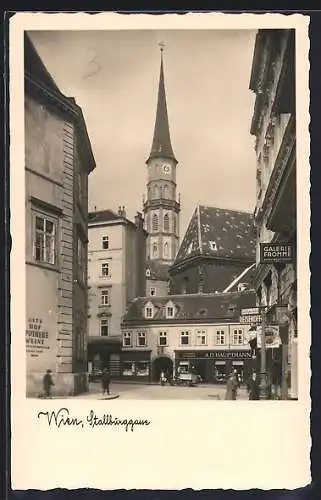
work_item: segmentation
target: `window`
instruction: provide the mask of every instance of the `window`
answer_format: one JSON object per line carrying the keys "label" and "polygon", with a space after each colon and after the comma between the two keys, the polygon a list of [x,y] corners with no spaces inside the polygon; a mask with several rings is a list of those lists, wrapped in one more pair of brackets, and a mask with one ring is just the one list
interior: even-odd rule
{"label": "window", "polygon": [[169,214],[167,213],[165,213],[164,218],[164,230],[165,232],[169,232],[170,228],[169,227]]}
{"label": "window", "polygon": [[169,190],[168,185],[164,185],[164,198],[167,199],[168,199],[168,194]]}
{"label": "window", "polygon": [[108,336],[109,332],[109,320],[107,319],[101,319],[100,326],[100,332],[101,336]]}
{"label": "window", "polygon": [[136,364],[136,375],[139,376],[148,376],[149,374],[149,366],[148,362],[142,361],[138,361]]}
{"label": "window", "polygon": [[154,242],[152,248],[152,253],[153,257],[156,257],[158,253],[158,247],[157,243]]}
{"label": "window", "polygon": [[164,244],[164,257],[168,257],[169,255],[169,246],[167,242]]}
{"label": "window", "polygon": [[234,345],[242,345],[243,343],[243,332],[240,328],[239,330],[235,329],[233,332],[233,338],[232,340]]}
{"label": "window", "polygon": [[101,292],[101,305],[105,306],[108,305],[109,305],[109,290],[107,289],[102,289]]}
{"label": "window", "polygon": [[210,247],[212,251],[217,251],[217,245],[215,241],[209,241]]}
{"label": "window", "polygon": [[154,287],[150,287],[150,296],[152,296],[156,295],[156,288]]}
{"label": "window", "polygon": [[51,219],[46,216],[36,215],[35,218],[35,229],[34,252],[34,257],[37,262],[39,262],[51,264],[55,264],[55,256],[56,234],[56,228],[57,222],[53,219]]}
{"label": "window", "polygon": [[132,333],[130,332],[124,332],[123,337],[123,346],[127,347],[131,347],[132,345]]}
{"label": "window", "polygon": [[110,274],[109,263],[102,263],[101,268],[102,277],[106,277],[110,276]]}
{"label": "window", "polygon": [[172,306],[167,306],[166,310],[166,314],[167,318],[173,318],[174,316],[174,307]]}
{"label": "window", "polygon": [[146,346],[146,333],[144,332],[138,332],[137,341],[138,339],[138,346],[140,347],[142,347]]}
{"label": "window", "polygon": [[173,231],[176,235],[176,214],[173,214]]}
{"label": "window", "polygon": [[204,330],[197,330],[196,335],[196,344],[199,345],[206,345],[206,331]]}
{"label": "window", "polygon": [[218,331],[216,331],[216,344],[220,345],[224,345],[225,343],[225,332],[222,330]]}
{"label": "window", "polygon": [[160,331],[159,334],[159,346],[166,346],[167,344],[167,332],[165,331]]}
{"label": "window", "polygon": [[155,185],[153,189],[153,198],[156,199],[158,198],[159,191],[158,189],[158,185]]}
{"label": "window", "polygon": [[190,332],[188,331],[183,331],[182,330],[180,339],[181,341],[181,345],[188,345],[189,343],[189,338]]}
{"label": "window", "polygon": [[157,232],[159,228],[159,225],[158,218],[157,214],[153,214],[152,219],[152,230],[153,232]]}
{"label": "window", "polygon": [[83,283],[85,282],[86,278],[86,272],[85,274],[86,268],[86,256],[85,247],[83,242],[79,236],[78,235],[77,244],[77,254],[78,252],[77,266],[78,280]]}
{"label": "window", "polygon": [[102,239],[102,249],[108,249],[109,247],[109,237],[107,236],[103,236]]}
{"label": "window", "polygon": [[146,307],[145,312],[145,317],[148,318],[152,318],[153,314],[152,308],[150,307]]}

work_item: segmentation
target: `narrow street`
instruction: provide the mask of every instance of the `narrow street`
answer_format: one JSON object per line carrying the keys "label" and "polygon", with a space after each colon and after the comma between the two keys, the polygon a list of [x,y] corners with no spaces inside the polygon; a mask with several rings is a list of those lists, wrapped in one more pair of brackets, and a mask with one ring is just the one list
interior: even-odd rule
{"label": "narrow street", "polygon": [[[226,389],[224,385],[205,384],[194,387],[187,387],[169,386],[117,383],[111,383],[111,394],[118,394],[120,399],[125,400],[211,400],[216,401],[225,399],[225,393]],[[99,383],[92,383],[90,386],[90,393],[76,396],[79,399],[102,399],[101,391]],[[248,395],[245,387],[241,387],[238,392],[238,400],[248,400]]]}

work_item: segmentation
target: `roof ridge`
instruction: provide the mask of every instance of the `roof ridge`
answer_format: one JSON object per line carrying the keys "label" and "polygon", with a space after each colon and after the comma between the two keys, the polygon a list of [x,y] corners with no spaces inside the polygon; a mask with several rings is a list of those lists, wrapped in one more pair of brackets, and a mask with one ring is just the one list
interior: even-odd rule
{"label": "roof ridge", "polygon": [[237,212],[242,213],[253,216],[253,212],[239,209],[223,207],[221,207],[214,205],[205,205],[199,204],[198,206],[203,208],[214,209],[224,211]]}

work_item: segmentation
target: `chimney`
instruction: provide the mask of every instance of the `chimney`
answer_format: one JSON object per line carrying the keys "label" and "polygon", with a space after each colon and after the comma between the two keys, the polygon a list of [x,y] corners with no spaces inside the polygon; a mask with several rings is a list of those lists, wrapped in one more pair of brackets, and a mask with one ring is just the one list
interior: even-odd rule
{"label": "chimney", "polygon": [[144,221],[141,213],[139,212],[137,212],[135,216],[135,224],[137,229],[143,229],[143,223]]}

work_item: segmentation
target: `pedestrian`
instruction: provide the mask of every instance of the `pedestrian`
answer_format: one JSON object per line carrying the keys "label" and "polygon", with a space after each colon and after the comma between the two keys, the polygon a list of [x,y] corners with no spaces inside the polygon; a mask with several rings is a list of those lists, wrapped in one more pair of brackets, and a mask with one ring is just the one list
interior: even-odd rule
{"label": "pedestrian", "polygon": [[259,400],[259,389],[257,377],[255,372],[254,372],[251,377],[249,381],[248,386],[249,400]]}
{"label": "pedestrian", "polygon": [[228,400],[236,400],[237,394],[238,382],[236,378],[234,373],[232,373],[227,377],[226,394],[225,399]]}
{"label": "pedestrian", "polygon": [[109,396],[110,392],[110,373],[108,368],[104,368],[102,372],[101,380],[102,388],[102,394],[104,395],[106,391]]}
{"label": "pedestrian", "polygon": [[44,397],[47,398],[52,398],[51,393],[51,389],[53,385],[54,387],[54,383],[52,379],[52,375],[51,374],[52,372],[49,368],[46,372],[46,373],[43,378],[43,383]]}

